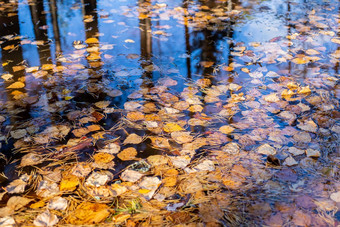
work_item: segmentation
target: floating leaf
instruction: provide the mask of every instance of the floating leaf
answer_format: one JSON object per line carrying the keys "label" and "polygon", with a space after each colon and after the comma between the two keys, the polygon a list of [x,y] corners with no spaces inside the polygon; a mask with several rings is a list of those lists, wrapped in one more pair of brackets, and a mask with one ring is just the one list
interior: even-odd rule
{"label": "floating leaf", "polygon": [[134,111],[136,112],[129,112],[127,115],[127,119],[131,120],[132,121],[136,121],[143,120],[144,118],[144,114],[140,112]]}
{"label": "floating leaf", "polygon": [[133,133],[129,135],[128,136],[124,141],[123,143],[126,144],[138,144],[142,142],[143,140],[144,139],[140,136],[134,133]]}
{"label": "floating leaf", "polygon": [[171,135],[172,139],[174,139],[177,143],[182,144],[189,143],[193,141],[193,137],[190,134],[190,132],[186,132],[176,131],[177,132],[172,132]]}
{"label": "floating leaf", "polygon": [[164,131],[169,133],[174,132],[185,130],[182,127],[175,123],[167,123],[163,128]]}
{"label": "floating leaf", "polygon": [[80,129],[76,129],[71,132],[77,137],[82,137],[90,132],[89,129],[85,128],[78,128]]}
{"label": "floating leaf", "polygon": [[12,131],[10,132],[11,136],[15,139],[19,139],[24,137],[27,133],[28,132],[24,129],[17,129],[19,130]]}
{"label": "floating leaf", "polygon": [[120,159],[124,161],[133,160],[137,154],[137,150],[135,148],[131,147],[130,147],[128,148],[127,148],[120,152],[120,153],[116,156]]}
{"label": "floating leaf", "polygon": [[22,82],[16,82],[14,83],[7,87],[7,88],[12,89],[19,89],[25,87],[25,84]]}
{"label": "floating leaf", "polygon": [[223,125],[225,126],[220,127],[219,131],[225,134],[229,134],[233,132],[233,131],[236,129],[228,125]]}
{"label": "floating leaf", "polygon": [[85,42],[85,43],[90,44],[95,44],[99,43],[99,40],[96,38],[88,38]]}
{"label": "floating leaf", "polygon": [[107,163],[111,162],[114,158],[114,156],[108,153],[104,153],[100,152],[102,153],[98,153],[93,156],[94,159],[96,163],[100,164],[101,163]]}

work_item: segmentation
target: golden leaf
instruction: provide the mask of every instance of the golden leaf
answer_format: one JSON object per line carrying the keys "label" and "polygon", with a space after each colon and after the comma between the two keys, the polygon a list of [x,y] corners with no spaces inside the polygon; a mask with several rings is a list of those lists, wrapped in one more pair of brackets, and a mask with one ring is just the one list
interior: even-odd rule
{"label": "golden leaf", "polygon": [[51,64],[43,64],[41,68],[43,70],[47,70],[45,71],[52,70],[53,69],[55,65]]}
{"label": "golden leaf", "polygon": [[61,180],[60,184],[59,188],[60,186],[60,191],[74,191],[79,184],[79,180],[76,176],[72,175],[68,175],[66,176]]}
{"label": "golden leaf", "polygon": [[30,208],[35,209],[37,209],[45,206],[45,202],[43,200],[39,200],[41,201],[34,203],[30,205]]}
{"label": "golden leaf", "polygon": [[233,131],[236,129],[228,125],[223,125],[225,126],[220,127],[219,131],[225,134],[229,134],[233,132]]}
{"label": "golden leaf", "polygon": [[103,152],[99,153],[98,153],[93,156],[94,159],[96,163],[107,163],[111,162],[114,158],[114,156],[110,154],[106,153],[101,153]]}
{"label": "golden leaf", "polygon": [[163,128],[164,131],[167,132],[171,133],[172,132],[180,131],[184,130],[182,127],[175,123],[167,123]]}
{"label": "golden leaf", "polygon": [[17,89],[25,87],[25,84],[21,82],[16,82],[14,83],[7,87],[7,88],[12,89]]}
{"label": "golden leaf", "polygon": [[99,43],[99,40],[96,38],[88,38],[85,42],[85,43],[90,44],[95,44]]}
{"label": "golden leaf", "polygon": [[131,120],[132,121],[136,121],[143,120],[144,118],[144,114],[140,112],[134,111],[136,112],[129,112],[127,115],[127,119]]}
{"label": "golden leaf", "polygon": [[124,161],[133,160],[137,154],[137,150],[135,148],[131,147],[130,147],[128,148],[127,148],[120,152],[120,153],[116,156],[120,159]]}
{"label": "golden leaf", "polygon": [[109,208],[106,204],[102,204],[86,202],[82,204],[81,204],[72,212],[69,215],[66,219],[66,222],[70,224],[76,225],[93,224],[99,223],[103,221],[110,215]]}
{"label": "golden leaf", "polygon": [[297,57],[299,58],[295,58],[291,60],[293,63],[298,64],[305,64],[309,62],[309,60],[307,58],[303,57]]}

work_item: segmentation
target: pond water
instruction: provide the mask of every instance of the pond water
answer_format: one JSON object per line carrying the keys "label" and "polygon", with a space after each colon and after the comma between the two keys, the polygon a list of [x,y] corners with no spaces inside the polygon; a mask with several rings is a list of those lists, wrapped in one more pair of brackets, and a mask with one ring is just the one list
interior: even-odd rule
{"label": "pond water", "polygon": [[[70,201],[82,191],[94,201],[108,204],[119,197],[100,191],[118,184],[127,191],[118,198],[125,201],[134,197],[142,197],[141,207],[158,207],[152,217],[143,216],[143,208],[134,215],[119,208],[106,217],[105,222],[164,225],[174,225],[182,223],[209,224],[231,226],[245,225],[292,226],[336,226],[340,224],[339,140],[340,126],[339,117],[340,3],[335,0],[311,1],[305,0],[247,1],[226,0],[186,1],[80,0],[0,1],[0,88],[0,102],[1,182],[4,190],[0,197],[4,208],[11,196],[29,192],[31,201],[8,215],[13,217],[16,223],[27,224],[37,220],[38,210],[31,207],[32,202],[45,201],[54,194]],[[155,189],[122,176],[122,170],[146,167],[143,183],[147,177],[162,180]],[[88,174],[75,175],[80,179],[74,188],[62,186],[65,176],[80,165],[90,166]],[[90,174],[101,173],[111,179],[92,188]],[[104,220],[88,222],[79,217],[60,220],[59,224],[83,224],[100,223]],[[75,205],[49,215],[60,217],[62,213],[79,212]],[[30,178],[20,190],[12,184],[24,175]],[[47,189],[42,193],[41,184],[56,184],[57,189]],[[169,181],[175,176],[165,174],[169,169],[177,171],[175,183]],[[59,173],[59,177],[47,178],[50,173]],[[159,166],[160,157],[169,161]],[[117,215],[128,215],[118,221]],[[162,216],[172,214],[170,219]],[[29,218],[22,218],[30,212]]]}

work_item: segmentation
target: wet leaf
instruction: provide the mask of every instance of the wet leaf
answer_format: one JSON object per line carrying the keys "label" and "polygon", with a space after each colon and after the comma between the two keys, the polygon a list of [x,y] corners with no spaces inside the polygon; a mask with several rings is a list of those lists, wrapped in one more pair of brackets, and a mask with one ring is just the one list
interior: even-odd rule
{"label": "wet leaf", "polygon": [[268,144],[265,144],[261,145],[259,148],[258,146],[257,152],[261,154],[268,155],[275,155],[276,153],[276,149],[271,146]]}
{"label": "wet leaf", "polygon": [[11,136],[15,139],[19,139],[23,137],[27,134],[27,131],[24,129],[17,129],[19,130],[15,130],[10,132]]}
{"label": "wet leaf", "polygon": [[193,137],[190,134],[190,132],[186,132],[176,131],[177,132],[172,132],[171,135],[172,139],[174,139],[177,143],[182,144],[189,143],[193,141]]}
{"label": "wet leaf", "polygon": [[182,127],[175,123],[167,123],[163,128],[164,131],[170,133],[185,130]]}
{"label": "wet leaf", "polygon": [[140,136],[134,133],[133,133],[129,135],[128,136],[124,141],[123,143],[126,144],[140,144],[143,140],[144,139]]}
{"label": "wet leaf", "polygon": [[136,112],[129,112],[127,115],[127,119],[131,121],[136,121],[143,120],[144,118],[144,114],[140,112],[134,111]]}
{"label": "wet leaf", "polygon": [[120,153],[116,156],[120,159],[124,161],[132,160],[135,159],[135,158],[137,154],[137,150],[135,148],[131,147],[130,147],[128,148],[127,148],[120,152]]}
{"label": "wet leaf", "polygon": [[96,163],[100,164],[103,163],[105,164],[111,162],[114,158],[114,156],[108,153],[104,153],[100,152],[102,153],[96,153],[93,157]]}
{"label": "wet leaf", "polygon": [[233,131],[236,129],[228,125],[223,125],[225,126],[220,127],[219,131],[225,134],[229,134],[233,132]]}
{"label": "wet leaf", "polygon": [[102,222],[104,220],[110,215],[109,208],[107,205],[103,204],[95,203],[85,202],[81,204],[74,210],[74,211],[70,213],[66,219],[67,223],[75,225],[94,224]]}
{"label": "wet leaf", "polygon": [[9,89],[18,89],[26,87],[24,86],[26,85],[22,82],[16,82],[7,87]]}
{"label": "wet leaf", "polygon": [[79,128],[72,131],[72,133],[77,137],[82,137],[89,133],[90,132],[88,128]]}
{"label": "wet leaf", "polygon": [[42,213],[37,216],[33,223],[34,223],[35,226],[52,226],[58,223],[59,221],[58,217],[54,214],[51,214],[49,210],[46,210],[46,211]]}
{"label": "wet leaf", "polygon": [[78,177],[77,177],[73,175],[68,175],[64,176],[60,183],[60,187],[59,185],[60,191],[74,191],[77,187],[79,185],[79,181]]}

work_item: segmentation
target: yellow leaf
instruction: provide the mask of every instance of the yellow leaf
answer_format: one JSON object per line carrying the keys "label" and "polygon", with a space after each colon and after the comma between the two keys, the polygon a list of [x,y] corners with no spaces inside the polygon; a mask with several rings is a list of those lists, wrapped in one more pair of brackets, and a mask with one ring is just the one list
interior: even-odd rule
{"label": "yellow leaf", "polygon": [[98,153],[93,156],[93,157],[96,163],[107,163],[111,162],[114,158],[114,156],[110,154],[106,153]]}
{"label": "yellow leaf", "polygon": [[131,147],[130,147],[128,148],[127,148],[120,152],[120,153],[116,156],[120,159],[124,161],[133,160],[137,154],[137,150],[135,148]]}
{"label": "yellow leaf", "polygon": [[72,96],[66,96],[65,99],[67,101],[72,99],[74,97]]}
{"label": "yellow leaf", "polygon": [[79,180],[76,176],[72,175],[68,175],[66,176],[61,180],[60,184],[59,188],[60,186],[60,191],[74,191],[79,184]]}
{"label": "yellow leaf", "polygon": [[171,187],[176,185],[177,183],[177,177],[175,176],[171,176],[163,178],[162,182],[165,184],[163,186],[167,187]]}
{"label": "yellow leaf", "polygon": [[87,55],[87,59],[91,61],[102,59],[101,58],[99,53],[91,53],[88,57]]}
{"label": "yellow leaf", "polygon": [[180,131],[184,130],[182,127],[175,123],[167,123],[163,128],[164,131],[167,132],[171,132],[169,133],[173,132]]}
{"label": "yellow leaf", "polygon": [[53,64],[43,64],[41,68],[43,69],[41,70],[47,70],[45,71],[51,70],[55,67],[54,66]]}
{"label": "yellow leaf", "polygon": [[297,57],[299,58],[295,58],[291,60],[293,63],[298,64],[305,64],[309,62],[309,60],[307,58],[303,57]]}
{"label": "yellow leaf", "polygon": [[30,205],[30,208],[35,209],[40,208],[46,205],[45,204],[45,203],[42,199],[41,201],[34,203]]}
{"label": "yellow leaf", "polygon": [[137,191],[141,194],[146,194],[150,192],[150,190],[148,189],[140,189]]}
{"label": "yellow leaf", "polygon": [[15,45],[9,45],[3,48],[3,50],[7,50],[5,51],[10,50],[11,50],[15,48]]}
{"label": "yellow leaf", "polygon": [[25,66],[13,66],[12,68],[14,72],[20,71],[25,69]]}
{"label": "yellow leaf", "polygon": [[85,43],[90,44],[95,44],[99,43],[99,40],[96,38],[88,38],[85,42]]}
{"label": "yellow leaf", "polygon": [[308,87],[310,86],[304,86],[306,87],[301,87],[301,89],[299,89],[298,94],[310,94],[311,92],[310,88]]}
{"label": "yellow leaf", "polygon": [[76,225],[93,224],[99,223],[103,221],[110,215],[109,208],[106,204],[102,204],[86,202],[81,204],[72,212],[69,215],[66,219],[66,222],[70,224]]}
{"label": "yellow leaf", "polygon": [[225,134],[229,134],[233,132],[233,131],[236,129],[228,125],[223,125],[225,126],[220,127],[219,131]]}
{"label": "yellow leaf", "polygon": [[25,87],[25,84],[21,82],[16,82],[14,83],[7,87],[7,88],[12,89],[17,89]]}

